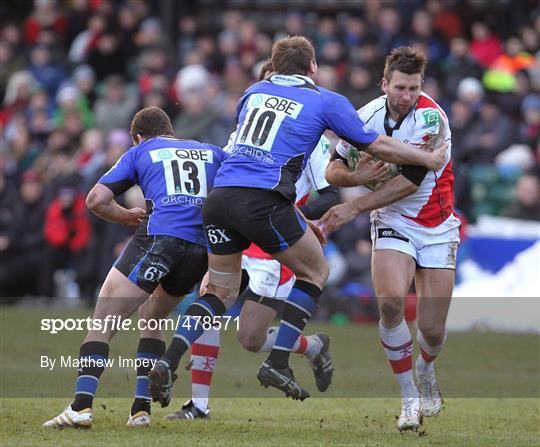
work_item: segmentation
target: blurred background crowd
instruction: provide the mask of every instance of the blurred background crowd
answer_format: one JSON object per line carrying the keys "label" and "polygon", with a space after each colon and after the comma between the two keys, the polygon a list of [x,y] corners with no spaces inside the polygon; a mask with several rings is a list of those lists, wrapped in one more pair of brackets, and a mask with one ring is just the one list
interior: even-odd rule
{"label": "blurred background crowd", "polygon": [[[395,46],[410,45],[423,49],[430,61],[423,89],[445,109],[452,127],[456,206],[465,222],[474,222],[485,213],[539,222],[540,102],[540,8],[536,0],[512,0],[300,1],[228,1],[206,0],[179,2],[171,0],[39,0],[25,2],[5,1],[0,7],[0,149],[0,301],[9,302],[21,295],[83,298],[92,303],[101,282],[130,234],[129,230],[97,219],[85,210],[85,193],[132,143],[128,131],[132,116],[139,108],[152,105],[163,107],[171,117],[177,137],[191,138],[223,146],[236,125],[235,106],[244,89],[256,80],[260,65],[269,57],[273,40],[289,35],[304,34],[315,44],[319,66],[317,84],[344,94],[359,108],[382,93],[378,87],[386,54]],[[372,306],[370,283],[370,249],[368,216],[361,216],[333,235],[327,250],[332,272],[323,313],[369,314]],[[131,207],[141,196],[132,190],[119,200]],[[345,296],[361,297],[354,301],[334,299]],[[343,198],[356,192],[344,189]],[[364,312],[349,307],[365,307]]]}

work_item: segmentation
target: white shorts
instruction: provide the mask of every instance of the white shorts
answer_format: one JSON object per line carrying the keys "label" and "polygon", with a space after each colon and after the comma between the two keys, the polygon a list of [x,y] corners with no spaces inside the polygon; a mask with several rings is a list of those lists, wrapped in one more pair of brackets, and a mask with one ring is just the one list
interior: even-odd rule
{"label": "white shorts", "polygon": [[295,280],[294,276],[283,284],[280,284],[281,280],[281,266],[278,260],[255,258],[242,255],[242,268],[248,272],[250,278],[249,283],[250,289],[256,294],[262,296],[281,300],[285,300],[288,296],[293,286]]}
{"label": "white shorts", "polygon": [[431,228],[421,226],[401,216],[384,214],[375,210],[371,215],[371,234],[373,246],[373,251],[389,249],[399,251],[407,254],[414,258],[418,266],[422,268],[432,268],[451,269],[455,270],[457,249],[459,245],[459,234],[460,222],[458,218],[452,215],[445,221],[436,227]]}

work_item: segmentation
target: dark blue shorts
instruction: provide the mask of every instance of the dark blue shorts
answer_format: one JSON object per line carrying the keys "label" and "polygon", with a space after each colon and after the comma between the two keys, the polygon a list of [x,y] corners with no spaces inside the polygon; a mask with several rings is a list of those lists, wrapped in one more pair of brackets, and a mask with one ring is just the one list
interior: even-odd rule
{"label": "dark blue shorts", "polygon": [[140,288],[151,294],[160,283],[167,293],[174,296],[182,296],[190,292],[202,279],[207,270],[207,248],[172,236],[152,235],[140,235],[136,234],[132,238],[123,252],[115,263],[115,267]]}
{"label": "dark blue shorts", "polygon": [[206,236],[210,252],[219,255],[226,255],[243,251],[253,242],[266,252],[270,254],[280,252],[290,247],[302,237],[307,228],[307,224],[298,213],[291,202],[279,193],[274,191],[254,188],[230,187],[212,189],[205,202],[203,208],[203,218]]}

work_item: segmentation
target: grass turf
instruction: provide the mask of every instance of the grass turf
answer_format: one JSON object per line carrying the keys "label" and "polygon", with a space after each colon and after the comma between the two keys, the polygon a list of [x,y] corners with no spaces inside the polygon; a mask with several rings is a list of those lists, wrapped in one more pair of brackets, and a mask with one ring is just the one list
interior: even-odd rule
{"label": "grass turf", "polygon": [[[399,412],[398,389],[378,341],[377,327],[373,326],[344,326],[310,325],[307,332],[323,329],[332,335],[332,351],[336,369],[333,385],[325,394],[317,393],[306,361],[295,355],[292,363],[298,378],[312,393],[313,398],[301,403],[282,398],[279,391],[259,387],[254,375],[263,356],[246,353],[235,342],[233,329],[224,332],[221,353],[214,380],[213,396],[220,396],[211,402],[213,420],[167,423],[161,420],[168,410],[154,406],[152,428],[135,431],[125,427],[136,372],[127,368],[114,367],[104,373],[94,406],[96,425],[89,431],[50,431],[39,428],[43,422],[59,413],[70,400],[76,370],[71,368],[56,368],[50,372],[40,366],[40,356],[76,356],[85,332],[67,332],[51,335],[40,330],[40,318],[63,317],[86,317],[89,312],[1,308],[1,387],[0,444],[5,445],[54,445],[131,446],[185,443],[189,445],[368,445],[373,446],[416,445],[467,446],[538,445],[540,403],[539,394],[539,339],[537,335],[469,332],[450,334],[448,343],[438,362],[438,378],[446,398],[445,409],[438,418],[426,419],[420,435],[411,433],[401,436],[395,428],[395,417]],[[136,346],[136,331],[120,333],[111,343],[111,358],[133,357]],[[189,395],[189,373],[182,367],[171,408],[176,409]]]}

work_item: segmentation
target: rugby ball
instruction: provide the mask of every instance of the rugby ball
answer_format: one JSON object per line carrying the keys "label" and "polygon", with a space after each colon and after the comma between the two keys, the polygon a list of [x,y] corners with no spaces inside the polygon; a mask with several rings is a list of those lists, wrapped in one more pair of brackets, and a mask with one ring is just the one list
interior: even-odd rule
{"label": "rugby ball", "polygon": [[[379,160],[376,158],[371,156],[365,152],[358,149],[350,145],[347,156],[347,164],[350,169],[354,170],[358,164],[359,160],[366,156],[370,157],[368,164],[372,164],[377,162]],[[387,182],[392,178],[396,176],[400,173],[399,167],[395,164],[390,163],[386,163],[389,169],[389,174],[382,179],[376,182],[364,185],[362,185],[372,190],[376,190],[380,188]]]}

